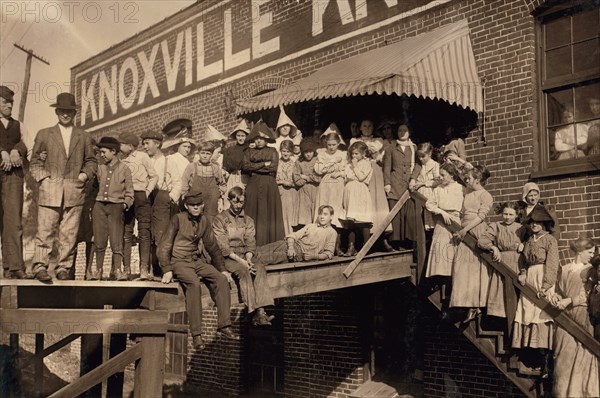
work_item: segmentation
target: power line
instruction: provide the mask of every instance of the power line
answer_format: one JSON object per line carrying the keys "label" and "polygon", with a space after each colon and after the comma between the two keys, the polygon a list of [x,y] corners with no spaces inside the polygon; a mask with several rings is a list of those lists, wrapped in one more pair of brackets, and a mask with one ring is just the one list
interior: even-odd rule
{"label": "power line", "polygon": [[[21,36],[17,42],[21,42],[22,40],[26,35],[29,31],[33,25],[33,23],[30,23],[30,24],[26,30]],[[6,62],[10,57],[14,51],[15,49],[15,47],[13,47],[9,54],[4,60],[0,66],[1,67],[3,67]]]}
{"label": "power line", "polygon": [[[19,18],[15,19],[14,23],[7,34],[6,33],[5,39],[7,39],[10,34],[14,29],[17,25],[19,21]],[[28,0],[24,3],[24,7],[28,4],[30,0]]]}

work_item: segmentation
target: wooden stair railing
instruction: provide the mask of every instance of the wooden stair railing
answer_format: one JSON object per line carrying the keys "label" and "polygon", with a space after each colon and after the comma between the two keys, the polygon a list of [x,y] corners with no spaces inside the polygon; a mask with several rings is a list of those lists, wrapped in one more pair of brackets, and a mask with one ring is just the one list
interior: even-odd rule
{"label": "wooden stair railing", "polygon": [[[463,240],[464,243],[477,253],[490,265],[504,277],[506,281],[510,281],[524,295],[537,306],[547,312],[559,326],[570,334],[581,343],[585,347],[597,356],[600,356],[600,343],[583,328],[565,313],[554,308],[547,299],[537,298],[537,293],[531,286],[527,284],[523,286],[517,280],[518,275],[507,265],[501,261],[497,262],[493,261],[491,254],[478,248],[476,238],[470,234],[466,234]],[[419,193],[412,193],[412,197],[416,200],[424,203],[427,199]],[[452,232],[456,232],[463,227],[454,221],[449,227]]]}
{"label": "wooden stair railing", "polygon": [[408,189],[402,196],[380,224],[374,226],[372,230],[372,234],[368,241],[363,246],[354,259],[345,269],[343,273],[346,278],[349,278],[372,247],[396,215],[408,200],[409,200],[410,196]]}

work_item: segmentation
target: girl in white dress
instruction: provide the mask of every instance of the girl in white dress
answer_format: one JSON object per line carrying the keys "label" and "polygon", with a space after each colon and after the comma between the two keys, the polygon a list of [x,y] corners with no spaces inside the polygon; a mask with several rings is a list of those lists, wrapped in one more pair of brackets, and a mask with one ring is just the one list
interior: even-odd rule
{"label": "girl in white dress", "polygon": [[357,254],[356,247],[356,235],[358,231],[363,235],[363,245],[368,239],[370,234],[371,218],[371,194],[369,191],[369,183],[373,175],[373,171],[371,163],[368,157],[368,148],[365,143],[358,141],[350,146],[349,151],[349,162],[345,168],[345,172],[346,184],[344,190],[343,204],[345,211],[345,228],[349,230],[348,249],[344,256],[353,256]]}

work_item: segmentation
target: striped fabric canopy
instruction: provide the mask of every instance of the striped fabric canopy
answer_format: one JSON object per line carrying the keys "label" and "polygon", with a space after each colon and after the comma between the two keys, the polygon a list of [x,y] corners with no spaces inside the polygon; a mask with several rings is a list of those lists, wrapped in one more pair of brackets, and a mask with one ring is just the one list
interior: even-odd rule
{"label": "striped fabric canopy", "polygon": [[373,94],[404,94],[427,98],[444,100],[450,103],[477,111],[483,110],[482,91],[469,36],[469,29],[466,19],[432,31],[389,45],[360,54],[326,66],[309,76],[277,90],[253,97],[237,101],[238,114],[242,114],[310,100]]}

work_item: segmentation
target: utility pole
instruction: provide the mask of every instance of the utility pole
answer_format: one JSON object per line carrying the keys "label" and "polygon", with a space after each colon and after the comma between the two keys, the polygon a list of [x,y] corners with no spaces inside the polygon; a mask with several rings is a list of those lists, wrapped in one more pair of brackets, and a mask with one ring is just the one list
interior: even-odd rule
{"label": "utility pole", "polygon": [[24,121],[25,109],[27,98],[27,96],[31,74],[31,66],[33,58],[35,58],[40,61],[48,65],[51,65],[48,61],[35,54],[33,50],[27,49],[20,45],[14,43],[14,46],[27,54],[25,74],[23,88],[19,108],[19,118],[22,123]]}

